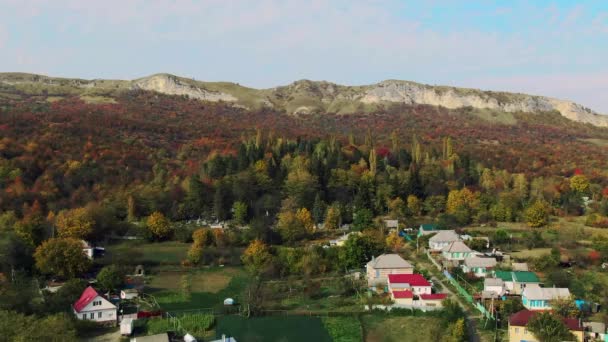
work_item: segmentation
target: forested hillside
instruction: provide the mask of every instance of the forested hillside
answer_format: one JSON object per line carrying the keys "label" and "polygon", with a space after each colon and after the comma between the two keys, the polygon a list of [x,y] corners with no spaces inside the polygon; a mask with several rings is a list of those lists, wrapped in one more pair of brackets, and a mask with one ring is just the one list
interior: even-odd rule
{"label": "forested hillside", "polygon": [[568,179],[576,173],[583,174],[592,184],[588,196],[599,200],[607,184],[608,130],[570,121],[557,114],[511,114],[516,120],[510,123],[500,122],[496,116],[506,114],[467,109],[449,110],[444,108],[419,105],[392,106],[372,114],[295,116],[268,109],[251,111],[220,102],[212,103],[142,91],[122,92],[115,103],[91,104],[76,97],[55,101],[39,96],[2,101],[0,120],[1,141],[0,150],[0,210],[13,211],[20,220],[35,209],[43,215],[95,203],[111,209],[118,220],[143,217],[158,210],[174,220],[205,216],[223,220],[229,218],[233,202],[247,203],[249,219],[267,212],[276,213],[282,200],[295,188],[306,192],[297,205],[312,210],[315,196],[327,204],[336,202],[346,207],[362,207],[361,200],[377,214],[387,213],[390,200],[416,195],[421,201],[433,196],[447,196],[449,191],[466,187],[472,190],[511,191],[515,179],[532,187],[515,204],[522,208],[531,198],[541,198],[564,212],[582,210],[575,204],[570,208]]}

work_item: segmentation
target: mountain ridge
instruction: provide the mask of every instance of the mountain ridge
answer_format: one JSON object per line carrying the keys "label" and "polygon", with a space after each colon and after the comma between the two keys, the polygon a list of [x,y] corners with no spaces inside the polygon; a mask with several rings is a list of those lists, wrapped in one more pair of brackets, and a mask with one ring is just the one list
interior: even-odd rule
{"label": "mountain ridge", "polygon": [[506,112],[545,112],[556,111],[570,120],[608,128],[608,115],[603,115],[572,101],[556,99],[550,97],[517,93],[491,91],[469,88],[429,85],[411,81],[391,79],[368,85],[347,86],[325,81],[298,80],[286,85],[263,89],[249,88],[233,82],[204,82],[165,73],[160,73],[132,80],[124,80],[61,78],[25,73],[0,73],[0,93],[12,91],[36,94],[95,96],[111,96],[116,92],[139,89],[170,95],[180,95],[204,101],[232,103],[236,106],[251,109],[263,107],[283,109],[290,114],[302,114],[323,113],[346,114],[366,112],[372,112],[386,105],[397,104],[419,104],[445,107],[451,109],[468,107]]}

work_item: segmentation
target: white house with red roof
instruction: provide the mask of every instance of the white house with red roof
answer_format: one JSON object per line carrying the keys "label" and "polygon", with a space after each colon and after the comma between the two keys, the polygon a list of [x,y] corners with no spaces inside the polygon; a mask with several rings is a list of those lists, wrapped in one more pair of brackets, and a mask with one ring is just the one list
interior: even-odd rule
{"label": "white house with red roof", "polygon": [[389,292],[400,291],[411,291],[413,295],[432,294],[432,285],[420,274],[388,274],[388,286]]}
{"label": "white house with red roof", "polygon": [[442,301],[446,299],[447,297],[447,293],[436,293],[434,294],[421,294],[419,297],[419,301],[421,306],[434,307],[442,307]]}
{"label": "white house with red roof", "polygon": [[408,290],[393,290],[395,291],[391,291],[391,299],[396,303],[394,304],[405,305],[413,305],[413,297],[414,295],[412,291]]}
{"label": "white house with red roof", "polygon": [[96,322],[117,322],[117,307],[97,292],[93,287],[89,286],[84,291],[79,299],[74,303],[73,308],[74,313],[78,319],[84,320],[88,320]]}

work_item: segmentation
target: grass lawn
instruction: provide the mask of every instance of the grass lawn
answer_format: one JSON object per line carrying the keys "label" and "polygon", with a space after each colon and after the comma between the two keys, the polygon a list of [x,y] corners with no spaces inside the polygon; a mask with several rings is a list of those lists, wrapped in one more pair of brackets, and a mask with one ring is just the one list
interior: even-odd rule
{"label": "grass lawn", "polygon": [[362,321],[365,327],[366,334],[365,339],[366,342],[405,342],[410,341],[414,342],[423,341],[436,341],[442,336],[443,332],[440,328],[441,324],[441,319],[432,317],[387,317],[367,315],[362,317]]}
{"label": "grass lawn", "polygon": [[551,252],[551,248],[534,248],[529,250],[527,249],[523,249],[519,251],[515,252],[514,251],[511,255],[513,258],[522,259],[537,258],[545,255],[549,255]]}
{"label": "grass lawn", "polygon": [[[240,296],[247,283],[247,276],[242,268],[214,268],[191,271],[173,272],[166,272],[162,271],[153,276],[146,290],[146,292],[154,296],[163,310],[173,311],[208,308],[216,308],[218,309],[223,307],[223,300],[229,297],[234,299],[238,302]],[[180,288],[181,280],[184,275],[189,275],[191,284],[191,291],[190,298],[185,297],[182,293]]]}
{"label": "grass lawn", "polygon": [[310,341],[321,342],[329,342],[333,341],[327,330],[324,326],[322,319],[317,317],[299,316],[273,316],[250,318],[249,319],[239,316],[223,316],[216,319],[216,338],[221,338],[222,334],[233,337],[240,342],[281,342],[285,341],[294,342],[306,342]]}
{"label": "grass lawn", "polygon": [[181,261],[185,259],[189,248],[191,244],[171,241],[151,243],[142,241],[126,241],[106,247],[106,256],[110,261],[122,264],[133,265],[142,264],[148,266],[173,265],[179,265]]}

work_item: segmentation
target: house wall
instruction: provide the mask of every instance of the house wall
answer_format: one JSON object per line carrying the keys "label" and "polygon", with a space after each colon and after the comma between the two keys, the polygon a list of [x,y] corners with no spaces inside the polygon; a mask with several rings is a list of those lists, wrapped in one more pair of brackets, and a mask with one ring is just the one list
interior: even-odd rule
{"label": "house wall", "polygon": [[522,295],[522,302],[523,306],[529,310],[544,310],[551,309],[551,307],[548,300],[530,300]]}
{"label": "house wall", "polygon": [[420,301],[421,305],[426,306],[434,307],[438,307],[438,308],[442,307],[442,300],[438,299],[434,299],[430,300],[429,299],[425,300],[421,299]]}
{"label": "house wall", "polygon": [[496,293],[501,294],[503,291],[503,287],[501,286],[487,286],[483,289],[486,291],[492,291]]}
{"label": "house wall", "polygon": [[[530,342],[539,342],[530,331],[527,330],[526,327],[514,326],[509,325],[509,330],[508,328],[509,336],[509,342],[519,342],[523,341]],[[584,331],[571,331],[575,336],[578,342],[583,342],[584,336]]]}
{"label": "house wall", "polygon": [[381,279],[385,284],[387,281],[387,276],[390,274],[413,274],[413,267],[409,268],[404,268],[382,269],[375,269],[369,266],[367,268],[367,278],[369,283],[377,279]]}
{"label": "house wall", "polygon": [[413,305],[413,298],[395,298],[393,297],[395,304],[404,305]]}
{"label": "house wall", "polygon": [[443,257],[448,260],[455,260],[462,261],[468,257],[469,257],[471,253],[469,252],[442,252]]}
{"label": "house wall", "polygon": [[86,311],[76,312],[74,309],[74,313],[78,319],[83,320],[88,320],[96,322],[102,322],[117,321],[117,309],[115,308],[113,309],[106,309]]}

